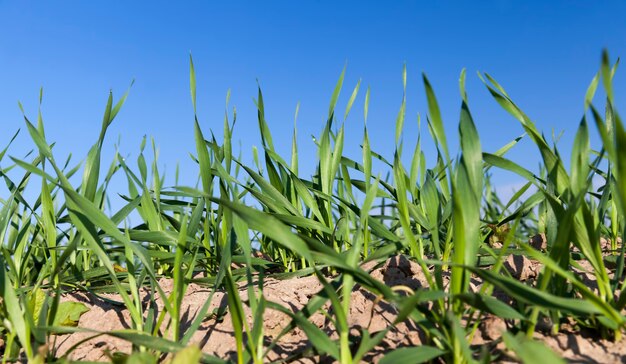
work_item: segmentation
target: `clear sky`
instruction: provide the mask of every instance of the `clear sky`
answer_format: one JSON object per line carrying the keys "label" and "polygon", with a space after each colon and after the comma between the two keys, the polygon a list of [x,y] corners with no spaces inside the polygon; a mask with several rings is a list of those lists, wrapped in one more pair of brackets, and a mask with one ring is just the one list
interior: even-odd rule
{"label": "clear sky", "polygon": [[[401,71],[406,62],[408,73],[408,101],[405,142],[407,156],[415,143],[417,113],[427,114],[420,72],[427,73],[440,101],[450,143],[456,142],[459,108],[458,75],[465,66],[470,105],[486,151],[494,151],[523,132],[520,126],[493,101],[475,72],[490,72],[545,133],[566,131],[560,145],[567,150],[582,114],[584,93],[599,64],[602,48],[607,48],[613,58],[626,55],[626,1],[252,1],[248,2],[168,1],[0,1],[0,146],[4,146],[19,127],[23,130],[8,154],[20,157],[33,148],[16,102],[21,100],[30,119],[36,120],[39,87],[44,87],[43,112],[48,140],[57,142],[54,155],[63,160],[71,152],[78,163],[97,139],[108,92],[112,89],[117,99],[135,79],[127,103],[110,129],[105,143],[104,164],[110,163],[114,144],[121,138],[120,152],[135,160],[142,135],[153,136],[160,150],[160,165],[172,176],[176,163],[180,162],[183,181],[193,185],[197,173],[187,153],[193,152],[193,112],[189,96],[188,55],[192,51],[197,72],[199,117],[206,134],[211,127],[220,138],[227,90],[232,89],[230,112],[235,105],[238,116],[234,139],[241,142],[244,161],[250,162],[252,145],[260,146],[254,103],[258,80],[264,92],[267,118],[282,155],[289,153],[295,106],[301,101],[298,129],[303,171],[312,173],[315,149],[309,135],[322,131],[330,97],[341,68],[347,63],[347,74],[339,104],[340,116],[355,82],[362,78],[361,93],[347,122],[346,153],[358,159],[362,134],[364,90],[371,86],[369,125],[374,150],[391,158],[394,140],[394,122],[402,97]],[[509,157],[531,168],[536,168],[538,155],[529,141],[514,148]],[[616,78],[617,105],[624,110],[626,71],[620,70]],[[518,178],[504,174],[495,181],[502,186],[516,182]],[[426,141],[425,152],[433,159],[433,145]],[[423,139],[431,141],[424,123]]]}

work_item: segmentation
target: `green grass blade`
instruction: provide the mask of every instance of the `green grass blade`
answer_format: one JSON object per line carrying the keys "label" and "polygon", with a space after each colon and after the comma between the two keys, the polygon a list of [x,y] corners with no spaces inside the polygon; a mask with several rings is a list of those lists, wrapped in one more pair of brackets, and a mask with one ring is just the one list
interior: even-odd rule
{"label": "green grass blade", "polygon": [[445,354],[445,351],[435,347],[423,345],[424,346],[402,348],[396,349],[385,355],[378,363],[383,364],[405,363],[407,364],[411,363],[415,364],[428,362],[437,358]]}
{"label": "green grass blade", "polygon": [[423,74],[423,81],[427,97],[429,116],[428,120],[433,132],[435,143],[442,148],[447,164],[450,160],[446,137],[440,110],[439,105],[436,99],[433,88],[425,74]]}

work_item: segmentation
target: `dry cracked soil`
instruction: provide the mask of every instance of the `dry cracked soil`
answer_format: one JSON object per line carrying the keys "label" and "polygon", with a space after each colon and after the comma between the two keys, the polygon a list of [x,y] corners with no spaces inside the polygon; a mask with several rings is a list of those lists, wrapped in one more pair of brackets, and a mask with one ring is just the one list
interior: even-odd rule
{"label": "dry cracked soil", "polygon": [[[589,332],[564,328],[556,335],[543,334],[540,327],[535,337],[570,362],[583,363],[626,363],[626,341],[614,342],[599,339]],[[199,346],[203,352],[227,359],[234,359],[236,349],[230,314],[226,309],[227,299],[224,293],[217,291],[212,298],[209,313],[193,336],[191,342]],[[80,332],[53,337],[55,342],[50,345],[58,356],[66,355],[70,360],[109,361],[112,354],[116,352],[130,353],[133,348],[129,342],[112,336],[104,335],[88,339],[93,333]],[[108,294],[97,296],[88,292],[68,293],[61,300],[83,302],[90,310],[81,316],[78,327],[104,332],[130,328],[131,321],[129,312],[119,305],[115,305],[110,301],[122,301],[118,295]],[[371,333],[381,330],[392,324],[396,314],[394,307],[380,300],[373,294],[357,286],[352,294],[349,318],[351,333],[358,335],[360,329],[365,328]],[[315,276],[280,280],[268,278],[263,283],[263,293],[266,299],[279,304],[295,312],[300,310],[323,288]],[[395,256],[382,263],[363,266],[376,278],[390,286],[402,285],[414,290],[427,287],[427,282],[419,265],[402,256]],[[306,335],[300,328],[294,328],[279,339],[266,358],[267,361],[281,361],[298,363],[333,362],[327,358],[316,356]],[[405,321],[389,331],[384,340],[363,359],[367,362],[376,362],[387,352],[399,347],[420,345],[424,339],[423,332],[409,321]],[[472,345],[486,346],[499,355],[500,362],[516,362],[512,354],[508,353],[500,339],[502,331],[510,327],[510,323],[493,316],[487,315],[482,317],[479,329],[473,339]],[[182,302],[181,333],[187,328],[209,297],[211,290],[196,284],[189,284]],[[288,315],[272,309],[266,309],[263,322],[266,343],[272,342],[291,321]],[[537,264],[521,256],[512,256],[505,262],[505,267],[516,278],[522,280],[535,279],[538,269]],[[337,338],[336,331],[327,317],[319,312],[310,317],[310,321],[332,338]],[[159,312],[163,310],[163,303],[160,298],[150,302],[147,290],[142,290],[144,304],[154,304]],[[159,283],[167,294],[173,289],[173,280],[163,279]],[[244,311],[248,322],[252,323],[252,313],[245,304]],[[247,289],[242,285],[239,293],[244,301],[247,296]],[[167,335],[167,315],[161,331]],[[507,300],[507,296],[493,292],[498,299]],[[221,309],[225,312],[221,317],[211,313]],[[472,288],[477,289],[481,283],[473,281]]]}

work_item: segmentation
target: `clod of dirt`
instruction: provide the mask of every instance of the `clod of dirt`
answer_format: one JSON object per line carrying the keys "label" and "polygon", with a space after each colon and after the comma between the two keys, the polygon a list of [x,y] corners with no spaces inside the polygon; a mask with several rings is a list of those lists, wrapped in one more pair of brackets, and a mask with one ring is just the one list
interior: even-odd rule
{"label": "clod of dirt", "polygon": [[507,326],[504,320],[494,315],[488,314],[482,321],[480,327],[483,338],[491,340],[495,340],[501,337],[503,332],[507,330]]}
{"label": "clod of dirt", "polygon": [[511,274],[515,278],[524,281],[536,278],[539,272],[540,265],[537,261],[532,261],[523,255],[510,255],[505,261],[504,266]]}
{"label": "clod of dirt", "polygon": [[400,285],[408,287],[412,289],[424,288],[428,287],[428,283],[420,266],[416,263],[401,255],[389,258],[382,267],[373,271],[372,274],[373,278],[382,281],[391,287]]}
{"label": "clod of dirt", "polygon": [[545,233],[541,233],[532,237],[529,239],[529,243],[533,248],[537,250],[544,251],[547,249],[547,239]]}

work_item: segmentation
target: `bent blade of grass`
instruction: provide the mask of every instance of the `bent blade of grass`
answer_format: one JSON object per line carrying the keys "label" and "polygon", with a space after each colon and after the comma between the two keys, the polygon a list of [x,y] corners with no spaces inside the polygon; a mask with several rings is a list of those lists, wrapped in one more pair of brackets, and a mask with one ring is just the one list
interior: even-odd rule
{"label": "bent blade of grass", "polygon": [[4,148],[0,152],[0,162],[3,159],[8,149],[13,142],[19,134],[20,130],[18,129],[14,135],[12,136],[10,140]]}
{"label": "bent blade of grass", "polygon": [[51,149],[43,137],[37,129],[30,122],[24,114],[23,116],[25,121],[30,135],[33,140],[38,148],[38,149],[43,156],[49,159],[52,158],[52,154]]}
{"label": "bent blade of grass", "polygon": [[304,315],[302,311],[295,313],[281,305],[273,302],[267,302],[267,307],[283,313],[291,317],[294,326],[291,325],[287,327],[295,327],[295,325],[304,331],[311,343],[319,353],[328,354],[335,358],[340,358],[340,353],[337,344],[323,331],[307,319]]}
{"label": "bent blade of grass", "polygon": [[257,107],[257,114],[260,133],[261,131],[262,144],[264,147],[273,151],[274,151],[274,147],[272,137],[268,126],[265,118],[263,97],[260,85],[258,87],[258,100],[254,101]]}
{"label": "bent blade of grass", "polygon": [[244,205],[220,198],[209,197],[209,200],[220,205],[230,209],[236,214],[252,228],[263,233],[271,238],[277,243],[301,255],[306,259],[312,261],[311,253],[305,242],[291,232],[292,231],[275,218],[267,215],[257,210]]}
{"label": "bent blade of grass", "polygon": [[489,312],[503,319],[526,320],[526,316],[523,315],[517,310],[503,302],[489,295],[472,293],[464,293],[454,296],[454,299],[458,299],[479,310],[482,312]]}
{"label": "bent blade of grass", "polygon": [[600,312],[620,325],[624,324],[626,318],[614,309],[609,303],[604,301],[599,297],[583,282],[571,272],[564,269],[555,261],[551,258],[535,250],[527,244],[521,244],[522,247],[528,255],[550,269],[555,273],[566,279],[569,282],[576,287],[585,300],[585,304],[591,304],[595,307],[595,311]]}
{"label": "bent blade of grass", "polygon": [[237,161],[257,184],[260,188],[262,193],[274,200],[277,205],[283,211],[288,212],[298,217],[299,213],[295,208],[291,202],[287,199],[283,193],[275,188],[272,184],[267,182],[262,176],[255,172],[250,168],[244,165]]}
{"label": "bent blade of grass", "polygon": [[346,120],[355,100],[359,90],[361,82],[361,80],[359,79],[348,101],[344,115],[344,121]]}
{"label": "bent blade of grass", "polygon": [[428,104],[429,116],[428,120],[433,132],[434,140],[436,144],[440,146],[443,150],[447,165],[450,161],[450,160],[444,126],[439,106],[433,89],[426,75],[422,74]]}
{"label": "bent blade of grass", "polygon": [[272,213],[267,216],[272,216],[276,218],[284,223],[288,225],[292,225],[296,227],[307,229],[312,231],[321,232],[328,234],[332,234],[334,230],[328,227],[317,221],[311,219],[298,216],[285,215],[281,214]]}
{"label": "bent blade of grass", "polygon": [[[509,200],[504,206],[505,211],[506,210],[521,198],[522,195],[532,186],[532,182],[527,182],[526,184],[522,186],[519,190],[514,193]],[[523,205],[532,205],[526,202],[532,198],[528,198],[519,205],[520,208],[525,206]],[[518,211],[527,211],[528,209],[523,210],[518,208]],[[533,194],[531,197],[534,196]],[[542,195],[539,196],[543,197]],[[539,200],[538,203],[540,202]]]}
{"label": "bent blade of grass", "polygon": [[599,83],[601,73],[598,71],[592,79],[589,86],[588,87],[585,95],[584,104],[584,108],[585,112],[588,110],[592,103],[594,97]]}
{"label": "bent blade of grass", "polygon": [[589,301],[584,300],[560,297],[531,287],[520,282],[512,278],[499,275],[487,270],[483,270],[475,267],[463,267],[466,269],[499,288],[512,297],[531,306],[541,307],[549,309],[561,310],[578,315],[585,315],[602,313],[599,307]]}
{"label": "bent blade of grass", "polygon": [[307,187],[298,176],[292,173],[291,176],[291,180],[299,197],[305,205],[305,206],[309,208],[313,214],[319,221],[323,222],[324,220],[315,199]]}
{"label": "bent blade of grass", "polygon": [[486,164],[510,171],[517,174],[533,184],[537,184],[537,182],[545,182],[537,176],[535,174],[516,163],[510,160],[497,155],[485,152],[481,155]]}
{"label": "bent blade of grass", "polygon": [[556,187],[559,194],[563,193],[569,186],[569,179],[562,162],[561,158],[550,148],[545,139],[539,132],[534,124],[530,119],[509,97],[504,91],[490,76],[486,74],[487,78],[493,83],[498,90],[498,92],[483,80],[484,84],[488,89],[492,96],[498,103],[504,109],[517,119],[521,124],[531,139],[538,147],[545,165]]}
{"label": "bent blade of grass", "polygon": [[402,348],[396,349],[388,353],[380,360],[379,364],[410,363],[416,364],[428,362],[437,358],[445,354],[445,351],[435,347],[423,345],[424,346]]}
{"label": "bent blade of grass", "polygon": [[[186,347],[179,343],[155,336],[148,335],[144,333],[138,332],[131,330],[119,330],[107,332],[106,335],[120,338],[130,342],[136,345],[140,345],[161,352],[167,352],[174,353],[184,349]],[[214,364],[224,364],[228,362],[216,357],[203,354],[202,357],[202,362]]]}
{"label": "bent blade of grass", "polygon": [[545,345],[538,341],[526,338],[524,335],[519,334],[514,337],[510,332],[503,332],[503,337],[506,347],[514,352],[524,364],[532,364],[540,362],[546,362],[558,364],[564,364],[565,360],[556,354]]}
{"label": "bent blade of grass", "polygon": [[281,192],[279,193],[284,196],[285,186],[281,174],[285,173],[280,169],[280,165],[276,166],[276,163],[272,159],[270,155],[266,151],[265,156],[265,163],[266,169],[270,184],[276,189]]}

